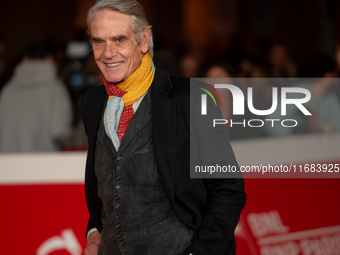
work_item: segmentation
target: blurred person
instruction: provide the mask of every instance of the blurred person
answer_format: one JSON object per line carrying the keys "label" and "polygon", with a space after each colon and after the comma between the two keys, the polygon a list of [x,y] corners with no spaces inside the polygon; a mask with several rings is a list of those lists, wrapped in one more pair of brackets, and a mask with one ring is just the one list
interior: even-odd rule
{"label": "blurred person", "polygon": [[251,86],[253,89],[253,105],[255,109],[263,110],[265,109],[269,109],[271,105],[272,90],[272,86],[271,82],[268,82],[268,72],[267,68],[263,65],[259,64],[253,66],[251,73]]}
{"label": "blurred person", "polygon": [[[235,74],[234,69],[227,63],[216,63],[218,64],[214,64],[207,69],[205,77],[208,78],[232,78]],[[220,105],[221,113],[222,111],[222,116],[223,118],[228,120],[231,118],[232,114],[232,107],[231,94],[229,90],[227,89],[216,89],[216,90],[220,97],[222,102],[222,105]],[[227,125],[229,128],[229,123]]]}
{"label": "blurred person", "polygon": [[180,65],[180,74],[183,76],[191,78],[198,77],[201,66],[200,65],[200,61],[199,57],[193,54],[186,54],[181,58]]}
{"label": "blurred person", "polygon": [[70,99],[64,84],[58,78],[56,74],[56,68],[50,55],[46,44],[37,42],[27,46],[24,56],[21,61],[15,69],[13,77],[9,81],[4,87],[0,97],[0,152],[43,152],[58,151],[64,140],[68,138],[72,117],[72,113]]}
{"label": "blurred person", "polygon": [[286,49],[283,45],[279,44],[276,44],[271,47],[269,55],[270,72],[270,76],[274,78],[281,78],[287,77],[285,78],[292,77],[297,77],[297,67],[288,54]]}
{"label": "blurred person", "polygon": [[310,73],[309,77],[317,78],[322,77],[321,79],[318,79],[307,84],[306,83],[306,88],[310,91],[312,95],[312,99],[309,103],[312,116],[309,122],[311,131],[317,132],[321,132],[329,135],[335,132],[340,132],[340,102],[333,89],[335,85],[339,86],[334,78],[337,78],[337,69],[336,62],[333,58],[326,56],[320,56],[315,58],[310,62],[309,67]]}
{"label": "blurred person", "polygon": [[223,63],[214,64],[207,69],[206,73],[206,77],[209,78],[231,78],[235,76],[235,72],[232,66],[227,63]]}
{"label": "blurred person", "polygon": [[[86,166],[85,189],[87,204],[90,215],[87,231],[88,244],[85,249],[85,255],[133,254],[146,255],[166,254],[171,255],[200,255],[213,254],[218,255],[235,254],[235,246],[234,231],[245,202],[242,179],[190,179],[190,120],[189,78],[176,76],[153,64],[153,45],[151,28],[146,19],[141,5],[135,0],[103,0],[97,2],[89,11],[87,20],[91,43],[95,60],[103,75],[104,85],[87,91],[83,96],[81,113],[88,139],[89,147]],[[237,164],[230,147],[229,153],[223,156],[224,163]]]}
{"label": "blurred person", "polygon": [[[231,119],[235,122],[242,122],[243,116],[232,115],[232,97],[231,93],[229,89],[216,89],[216,90],[220,96],[222,103],[220,106],[223,118],[228,120],[227,126],[230,131],[230,139],[234,140],[255,138],[266,137],[267,133],[262,129],[257,129],[246,127],[240,127],[238,126],[230,127],[230,123]],[[227,63],[223,62],[222,63],[214,64],[207,70],[206,75],[207,78],[225,78],[223,82],[229,84],[233,84],[237,83],[237,85],[245,94],[248,85],[251,80],[246,78],[238,78],[235,80],[232,79],[236,74],[232,66]],[[267,107],[268,98],[267,91],[267,86],[261,82],[263,81],[254,79],[252,85],[253,83],[253,104],[256,109],[263,109],[263,107]],[[252,115],[247,109],[244,117],[251,119]],[[260,75],[265,74],[258,68],[254,69],[254,65],[253,71],[257,70],[257,74]]]}
{"label": "blurred person", "polygon": [[254,65],[253,61],[248,57],[244,57],[242,58],[241,58],[238,64],[239,68],[238,75],[238,77],[242,77],[244,78],[251,77],[252,72]]}
{"label": "blurred person", "polygon": [[268,70],[267,69],[264,65],[258,64],[256,65],[254,65],[251,71],[251,78],[268,78],[269,76]]}
{"label": "blurred person", "polygon": [[[80,111],[81,99],[85,91],[94,87],[98,86],[102,84],[102,74],[95,61],[92,55],[88,55],[85,60],[80,72],[76,73],[75,72],[71,73],[75,76],[81,75],[82,79],[84,82],[83,86],[73,86],[76,84],[69,82],[76,79],[70,79],[71,75],[65,76],[69,79],[66,79],[66,85],[69,81],[68,87],[71,92],[75,95],[73,100],[74,108],[74,116],[71,135],[70,138],[65,146],[64,150],[68,151],[72,151],[87,150],[87,139],[82,121],[81,122]],[[70,65],[67,66],[70,67]]]}
{"label": "blurred person", "polygon": [[[279,125],[274,128],[268,128],[269,133],[274,136],[283,136],[292,134],[315,133],[321,133],[329,135],[340,131],[340,103],[333,89],[333,87],[337,82],[336,67],[336,63],[334,59],[328,56],[320,56],[312,59],[309,63],[309,79],[303,83],[295,84],[294,87],[304,88],[311,92],[311,99],[303,105],[313,115],[309,116],[303,115],[299,109],[294,105],[287,105],[287,112],[285,118],[297,120],[298,124],[295,128],[285,128]],[[279,119],[281,109],[279,100],[277,109],[270,117],[273,119]],[[290,98],[292,99],[299,98],[299,94],[291,93]]]}

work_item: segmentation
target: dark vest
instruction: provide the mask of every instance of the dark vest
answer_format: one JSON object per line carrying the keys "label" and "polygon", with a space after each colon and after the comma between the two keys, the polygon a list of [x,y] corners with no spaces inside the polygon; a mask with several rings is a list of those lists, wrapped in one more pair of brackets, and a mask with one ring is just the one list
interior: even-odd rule
{"label": "dark vest", "polygon": [[98,181],[98,194],[103,203],[102,217],[103,229],[101,233],[102,241],[98,254],[103,255],[130,254],[147,255],[176,255],[190,245],[193,233],[183,224],[176,217],[160,180],[156,165],[152,137],[151,104],[149,92],[143,100],[133,117],[117,152],[106,132],[102,120],[98,131],[95,158],[95,171]]}

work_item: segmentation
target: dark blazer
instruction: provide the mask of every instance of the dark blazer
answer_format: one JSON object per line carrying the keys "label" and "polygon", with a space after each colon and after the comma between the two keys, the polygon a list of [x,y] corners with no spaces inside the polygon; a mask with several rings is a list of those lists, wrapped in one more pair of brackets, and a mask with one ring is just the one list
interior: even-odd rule
{"label": "dark blazer", "polygon": [[[153,137],[156,161],[163,186],[177,216],[182,222],[195,231],[193,243],[190,247],[190,252],[194,255],[212,255],[235,254],[234,230],[239,219],[240,213],[244,206],[246,199],[242,179],[190,179],[189,169],[190,165],[190,101],[189,97],[190,89],[188,78],[172,75],[157,66],[154,80],[151,86],[151,92]],[[102,230],[101,215],[102,204],[97,194],[97,180],[94,169],[96,136],[107,96],[105,86],[100,86],[86,92],[82,99],[81,114],[88,139],[89,146],[86,165],[85,186],[86,199],[90,215],[88,229],[95,227],[100,231]],[[231,148],[229,155],[224,156],[226,162],[237,164]]]}

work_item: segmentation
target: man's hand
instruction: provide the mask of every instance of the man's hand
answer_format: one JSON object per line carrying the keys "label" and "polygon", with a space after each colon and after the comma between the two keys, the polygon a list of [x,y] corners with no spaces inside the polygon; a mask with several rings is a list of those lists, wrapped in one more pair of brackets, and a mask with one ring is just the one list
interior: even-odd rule
{"label": "man's hand", "polygon": [[91,233],[90,234],[88,237],[88,242],[86,246],[84,251],[84,255],[97,255],[98,253],[98,249],[101,242],[101,234],[97,231],[95,231]]}

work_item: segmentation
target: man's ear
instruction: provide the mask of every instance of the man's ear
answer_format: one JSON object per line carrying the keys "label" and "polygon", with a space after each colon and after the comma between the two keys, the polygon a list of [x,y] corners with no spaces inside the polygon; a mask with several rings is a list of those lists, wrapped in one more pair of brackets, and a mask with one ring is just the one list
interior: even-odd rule
{"label": "man's ear", "polygon": [[143,31],[143,37],[142,44],[141,42],[142,48],[141,46],[142,53],[146,53],[148,50],[149,45],[150,35],[151,28],[149,28]]}

